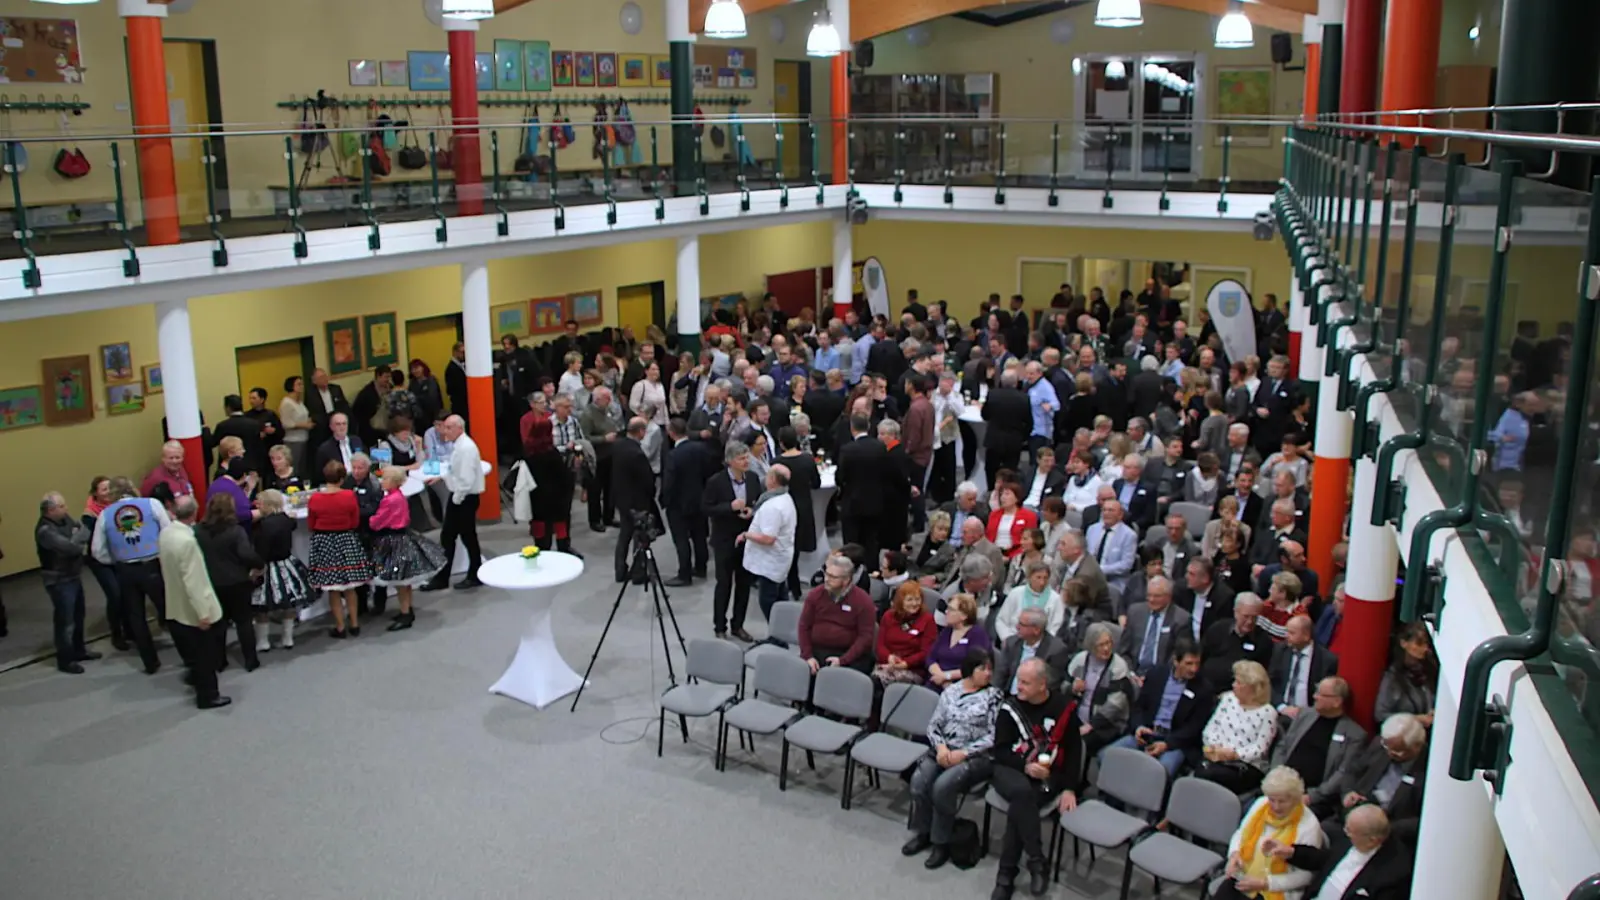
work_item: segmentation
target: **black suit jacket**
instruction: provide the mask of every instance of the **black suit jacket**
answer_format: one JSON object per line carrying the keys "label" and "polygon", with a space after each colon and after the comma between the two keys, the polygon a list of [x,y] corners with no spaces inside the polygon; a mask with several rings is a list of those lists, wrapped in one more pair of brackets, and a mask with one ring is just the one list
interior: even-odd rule
{"label": "black suit jacket", "polygon": [[330,384],[328,389],[332,402],[332,408],[325,407],[320,393],[314,385],[308,385],[304,392],[304,403],[314,424],[314,428],[308,439],[311,446],[319,446],[330,437],[331,433],[329,424],[332,414],[339,413],[351,414],[351,406],[340,385]]}
{"label": "black suit jacket", "polygon": [[[343,458],[338,442],[330,436],[322,444],[318,445],[315,457],[315,465],[311,480],[313,485],[322,485],[322,473],[327,463],[331,461],[338,461],[343,464]],[[353,433],[348,435],[352,454],[358,452],[366,452],[366,447],[360,437]]]}
{"label": "black suit jacket", "polygon": [[[1066,476],[1059,467],[1052,469],[1046,476],[1039,502],[1042,506],[1044,499],[1051,497],[1061,497],[1066,483]],[[1025,500],[1027,494],[1031,493],[1037,472],[1036,467],[1024,465],[1019,473]]]}
{"label": "black suit jacket", "polygon": [[[1023,644],[1021,636],[1013,635],[1004,642],[995,657],[992,684],[1004,695],[1011,695],[1011,682],[1020,666]],[[1050,666],[1052,673],[1052,688],[1057,687],[1065,677],[1067,666],[1073,654],[1073,650],[1055,636],[1047,632],[1042,635],[1034,657],[1042,660]]]}
{"label": "black suit jacket", "polygon": [[[1403,767],[1403,777],[1385,809],[1391,823],[1391,835],[1411,845],[1416,840],[1426,779],[1428,751],[1426,747],[1423,752]],[[1374,736],[1364,750],[1350,759],[1336,776],[1337,790],[1328,792],[1341,806],[1344,793],[1354,792],[1376,803],[1372,794],[1391,762],[1380,736]]]}
{"label": "black suit jacket", "polygon": [[375,442],[379,436],[371,426],[371,419],[378,411],[380,406],[384,401],[379,395],[375,384],[370,382],[359,391],[349,414],[351,419],[350,425],[352,432],[358,434],[369,443]]}
{"label": "black suit jacket", "polygon": [[265,474],[271,471],[266,464],[266,446],[261,437],[262,422],[244,415],[229,415],[217,424],[213,431],[213,437],[216,443],[229,436],[237,437],[243,442],[245,454],[244,458],[250,470]]}
{"label": "black suit jacket", "polygon": [[1130,377],[1130,413],[1135,416],[1150,417],[1162,399],[1164,384],[1168,379],[1154,371],[1142,371]]}
{"label": "black suit jacket", "polygon": [[[1132,497],[1125,505],[1125,520],[1132,526],[1139,529],[1147,529],[1156,522],[1157,506],[1155,492],[1142,481],[1133,487]],[[1118,479],[1112,484],[1119,501],[1127,484],[1125,479]]]}
{"label": "black suit jacket", "polygon": [[1032,408],[1026,393],[1015,388],[995,388],[990,391],[982,408],[982,417],[988,425],[985,441],[985,449],[1000,453],[1017,453],[1027,446],[1032,427]]}
{"label": "black suit jacket", "polygon": [[[1274,707],[1289,702],[1286,698],[1289,688],[1289,674],[1292,650],[1285,644],[1277,644],[1274,648],[1272,659],[1268,671],[1272,687],[1271,701]],[[1313,642],[1307,676],[1307,700],[1315,693],[1317,683],[1324,678],[1337,674],[1339,656]]]}
{"label": "black suit jacket", "polygon": [[464,366],[455,364],[453,360],[446,364],[444,375],[445,390],[448,397],[450,410],[457,415],[466,416],[468,412],[468,396],[467,377]]}
{"label": "black suit jacket", "polygon": [[867,372],[885,375],[889,384],[894,384],[907,367],[904,355],[900,345],[887,337],[883,340],[875,342],[869,350],[867,361]]}
{"label": "black suit jacket", "polygon": [[[1274,390],[1269,379],[1263,377],[1252,402],[1251,435],[1254,446],[1265,456],[1280,448],[1285,431],[1285,424],[1290,418],[1290,414],[1297,403],[1295,382],[1283,378]],[[1267,417],[1261,418],[1256,411],[1264,407],[1268,412]]]}
{"label": "black suit jacket", "polygon": [[616,442],[612,460],[612,494],[617,508],[623,514],[632,511],[645,511],[654,512],[654,477],[648,458],[639,442],[626,436]]}
{"label": "black suit jacket", "polygon": [[836,474],[841,517],[875,519],[885,514],[886,488],[900,477],[893,470],[887,449],[881,441],[869,436],[861,436],[839,450]]}
{"label": "black suit jacket", "polygon": [[[1215,693],[1198,675],[1190,680],[1174,711],[1170,728],[1162,739],[1173,749],[1182,750],[1191,765],[1196,765],[1201,757],[1201,735],[1215,707]],[[1153,670],[1147,678],[1136,700],[1130,723],[1130,731],[1143,727],[1153,728],[1159,711],[1162,697],[1172,673],[1170,663]]]}
{"label": "black suit jacket", "polygon": [[[1340,896],[1340,900],[1410,900],[1414,858],[1411,852],[1398,841],[1386,840],[1373,854]],[[1304,896],[1315,897],[1321,892],[1328,878],[1350,850],[1352,845],[1341,828],[1327,835],[1327,846],[1320,848],[1297,844],[1288,862],[1294,868],[1312,870],[1315,874]]]}
{"label": "black suit jacket", "polygon": [[698,439],[690,439],[680,443],[667,453],[662,466],[661,504],[670,513],[677,513],[687,517],[702,515],[702,500],[706,483],[711,475],[719,470],[712,445]]}
{"label": "black suit jacket", "polygon": [[808,391],[801,408],[811,420],[811,431],[814,443],[832,454],[836,452],[837,448],[830,432],[834,425],[841,417],[845,404],[845,398],[826,389]]}
{"label": "black suit jacket", "polygon": [[1307,547],[1307,537],[1304,531],[1294,528],[1282,536],[1275,535],[1270,527],[1264,528],[1257,527],[1254,532],[1252,545],[1248,555],[1252,565],[1268,566],[1277,563],[1279,559],[1278,545],[1286,541],[1295,541],[1303,547]]}
{"label": "black suit jacket", "polygon": [[1112,419],[1114,431],[1122,431],[1126,429],[1129,416],[1129,408],[1130,396],[1127,381],[1115,381],[1108,377],[1098,383],[1094,396],[1099,414],[1105,415]]}
{"label": "black suit jacket", "polygon": [[[731,504],[736,499],[730,470],[725,468],[708,477],[702,495],[702,511],[710,518],[710,543],[719,551],[734,552],[737,535],[747,530],[750,519],[733,510]],[[746,510],[753,510],[763,493],[763,488],[759,479],[747,471],[744,475]]]}
{"label": "black suit jacket", "polygon": [[[1260,520],[1263,508],[1263,498],[1253,490],[1248,492],[1246,499],[1242,504],[1238,517],[1238,521],[1251,527],[1252,532]],[[1221,518],[1215,503],[1212,512],[1212,519]],[[1219,504],[1222,496],[1238,496],[1236,492],[1224,492],[1218,499]]]}
{"label": "black suit jacket", "polygon": [[[1215,580],[1207,596],[1207,603],[1201,617],[1200,634],[1202,639],[1213,624],[1232,620],[1234,609],[1235,595],[1230,586]],[[1173,603],[1193,615],[1195,603],[1195,591],[1180,581],[1174,591]]]}

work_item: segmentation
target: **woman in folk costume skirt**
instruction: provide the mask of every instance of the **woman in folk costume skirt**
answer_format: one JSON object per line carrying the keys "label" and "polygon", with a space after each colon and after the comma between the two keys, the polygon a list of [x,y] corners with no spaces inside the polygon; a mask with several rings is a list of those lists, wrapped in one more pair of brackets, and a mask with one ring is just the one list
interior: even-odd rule
{"label": "woman in folk costume skirt", "polygon": [[304,563],[293,554],[294,521],[285,513],[286,496],[278,490],[268,489],[260,494],[257,500],[263,517],[255,524],[252,537],[256,550],[265,563],[261,581],[251,597],[258,623],[256,647],[257,653],[270,651],[269,623],[274,618],[281,620],[282,632],[281,645],[285,650],[294,647],[294,630],[299,611],[309,603],[312,595],[309,572]]}
{"label": "woman in folk costume skirt", "polygon": [[394,587],[399,599],[399,612],[388,627],[389,632],[412,628],[415,617],[412,610],[413,588],[426,583],[447,566],[449,561],[440,545],[410,528],[411,517],[409,503],[399,488],[408,480],[406,471],[393,468],[385,470],[382,480],[385,495],[368,523],[372,536],[374,575],[373,584]]}
{"label": "woman in folk costume skirt", "polygon": [[327,591],[336,627],[329,631],[332,638],[341,639],[360,634],[356,588],[372,581],[372,567],[363,547],[359,534],[361,515],[355,492],[341,487],[347,473],[344,464],[333,459],[324,466],[322,488],[310,498],[307,504],[307,523],[311,533],[310,569],[312,589]]}
{"label": "woman in folk costume skirt", "polygon": [[[571,543],[570,522],[576,475],[571,462],[573,452],[580,462],[583,454],[574,447],[581,438],[581,431],[569,397],[559,394],[555,401],[555,416],[550,415],[543,397],[535,397],[531,410],[521,420],[521,433],[524,458],[536,486],[531,495],[530,535],[541,549],[550,550],[553,537],[557,550],[576,555]],[[565,434],[566,446],[557,447],[557,430]]]}

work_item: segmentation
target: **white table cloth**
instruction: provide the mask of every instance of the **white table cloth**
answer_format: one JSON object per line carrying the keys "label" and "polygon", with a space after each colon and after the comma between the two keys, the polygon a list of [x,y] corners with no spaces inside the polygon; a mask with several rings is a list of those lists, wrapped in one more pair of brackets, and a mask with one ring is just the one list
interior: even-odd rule
{"label": "white table cloth", "polygon": [[558,552],[542,552],[532,567],[516,553],[504,555],[483,563],[478,576],[488,586],[514,591],[525,597],[530,608],[530,618],[512,663],[489,691],[542,708],[579,689],[584,680],[562,658],[553,638],[552,605],[561,588],[583,574],[583,562],[575,556]]}
{"label": "white table cloth", "polygon": [[820,486],[811,491],[811,496],[816,536],[816,549],[800,555],[798,571],[803,587],[808,585],[811,574],[820,569],[825,561],[829,550],[829,542],[827,530],[827,507],[836,490],[836,466],[828,465],[818,469]]}

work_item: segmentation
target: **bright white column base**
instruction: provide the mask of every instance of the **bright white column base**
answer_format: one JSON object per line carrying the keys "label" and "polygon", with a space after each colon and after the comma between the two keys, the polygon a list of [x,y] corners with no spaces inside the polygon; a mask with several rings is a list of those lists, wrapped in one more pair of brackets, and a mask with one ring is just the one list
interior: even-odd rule
{"label": "bright white column base", "polygon": [[583,563],[577,557],[562,553],[548,552],[540,555],[538,564],[531,568],[515,553],[484,563],[478,576],[487,585],[515,591],[529,603],[530,616],[512,663],[489,691],[542,709],[581,688],[584,680],[564,660],[555,644],[552,621],[553,603],[562,586],[578,578],[583,573]]}

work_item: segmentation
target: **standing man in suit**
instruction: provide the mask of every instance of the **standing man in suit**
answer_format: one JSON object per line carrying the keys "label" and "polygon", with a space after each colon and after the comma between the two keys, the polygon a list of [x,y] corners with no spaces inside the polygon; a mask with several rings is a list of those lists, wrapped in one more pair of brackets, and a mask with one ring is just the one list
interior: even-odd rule
{"label": "standing man in suit", "polygon": [[481,495],[485,489],[485,476],[480,450],[472,438],[466,434],[465,423],[461,416],[451,415],[440,427],[442,437],[453,443],[448,472],[442,479],[449,493],[440,539],[445,555],[452,563],[446,566],[424,587],[423,591],[436,591],[448,586],[458,537],[462,540],[468,554],[468,570],[465,578],[454,586],[456,590],[468,590],[482,585],[477,575],[481,564],[481,550],[477,529],[477,516]]}
{"label": "standing man in suit", "polygon": [[1307,788],[1306,799],[1309,806],[1325,805],[1338,800],[1324,789],[1333,786],[1335,776],[1348,760],[1359,754],[1366,744],[1368,736],[1364,729],[1346,714],[1351,694],[1348,684],[1343,678],[1332,676],[1318,681],[1313,700],[1313,710],[1295,716],[1276,743],[1269,768],[1287,765],[1299,772]]}
{"label": "standing man in suit", "polygon": [[1124,658],[1130,661],[1136,674],[1143,677],[1160,666],[1170,655],[1174,640],[1192,634],[1189,613],[1172,605],[1173,588],[1170,580],[1161,576],[1150,578],[1146,585],[1146,602],[1132,606],[1128,609],[1126,626],[1122,632],[1119,651]]}
{"label": "standing man in suit", "polygon": [[[633,546],[635,530],[634,514],[641,513],[654,517],[658,514],[655,504],[654,476],[649,461],[641,444],[649,425],[647,419],[636,417],[628,422],[625,438],[616,443],[612,467],[612,489],[620,519],[620,531],[614,553],[614,568],[617,583],[623,583],[629,579],[628,562]],[[649,573],[641,571],[633,574],[635,583],[643,584]]]}
{"label": "standing man in suit", "polygon": [[329,420],[329,437],[316,448],[312,483],[320,483],[322,473],[329,462],[338,461],[348,472],[353,454],[365,452],[366,447],[359,437],[349,434],[349,416],[341,411],[332,415]]}
{"label": "standing man in suit", "polygon": [[1019,389],[1015,371],[1001,374],[999,386],[991,390],[982,407],[982,418],[988,425],[985,441],[985,470],[991,479],[1003,469],[1017,470],[1023,448],[1027,448],[1033,423],[1032,410],[1028,394]]}
{"label": "standing man in suit", "polygon": [[1170,779],[1175,778],[1184,765],[1197,763],[1201,757],[1203,729],[1211,717],[1215,703],[1215,693],[1199,675],[1200,655],[1198,648],[1186,635],[1173,640],[1170,665],[1157,668],[1144,678],[1130,718],[1131,732],[1109,746],[1140,750],[1159,761]]}
{"label": "standing man in suit", "polygon": [[702,494],[702,511],[710,520],[710,542],[716,571],[713,604],[713,625],[716,638],[726,638],[729,632],[729,602],[732,598],[731,624],[733,636],[743,641],[754,642],[743,626],[748,605],[752,576],[742,565],[742,547],[736,538],[746,531],[762,492],[761,481],[749,474],[750,452],[746,445],[736,440],[727,442],[724,451],[725,470],[708,478]]}
{"label": "standing man in suit", "polygon": [[1280,448],[1286,425],[1290,420],[1290,415],[1297,403],[1295,386],[1287,379],[1289,364],[1285,357],[1275,356],[1268,361],[1266,378],[1262,380],[1254,396],[1252,411],[1253,420],[1252,426],[1255,448],[1264,458]]}
{"label": "standing man in suit", "polygon": [[1015,695],[1018,675],[1022,663],[1029,659],[1039,659],[1049,666],[1051,684],[1057,686],[1061,684],[1074,651],[1047,631],[1048,616],[1041,607],[1027,607],[1019,614],[1017,632],[1002,644],[996,660],[993,684],[1005,696]]}
{"label": "standing man in suit", "polygon": [[1327,847],[1275,844],[1270,855],[1287,860],[1293,868],[1312,870],[1315,874],[1304,895],[1309,900],[1410,900],[1414,860],[1410,850],[1397,841],[1390,839],[1391,829],[1388,817],[1380,807],[1367,805],[1355,808],[1347,817],[1342,832],[1329,834]]}
{"label": "standing man in suit", "polygon": [[713,448],[707,441],[689,439],[684,419],[674,418],[668,424],[668,435],[673,444],[664,461],[662,470],[661,499],[678,557],[678,575],[664,584],[675,587],[690,586],[693,577],[705,578],[708,565],[708,521],[701,505],[706,482],[717,468]]}
{"label": "standing man in suit", "polygon": [[444,380],[450,411],[465,418],[468,413],[468,381],[465,365],[465,351],[463,342],[456,342],[453,347],[450,361],[446,365]]}
{"label": "standing man in suit", "polygon": [[1101,502],[1099,519],[1086,530],[1087,546],[1097,561],[1110,586],[1120,592],[1125,588],[1137,561],[1137,535],[1123,520],[1123,505],[1112,497]]}
{"label": "standing man in suit", "polygon": [[1174,596],[1174,603],[1190,615],[1193,635],[1197,643],[1203,640],[1204,634],[1215,624],[1232,620],[1236,596],[1228,585],[1216,582],[1213,562],[1201,556],[1189,559],[1184,569],[1183,586],[1177,589]]}
{"label": "standing man in suit", "polygon": [[[312,389],[306,392],[304,403],[313,422],[313,428],[309,438],[309,447],[319,447],[330,437],[332,416],[338,413],[351,414],[351,406],[340,386],[331,384],[326,370],[317,367],[312,374]],[[315,472],[307,473],[315,478],[320,477],[321,467],[320,462]]]}
{"label": "standing man in suit", "polygon": [[[1253,472],[1259,470],[1263,457],[1250,445],[1251,427],[1241,422],[1237,422],[1229,426],[1225,445],[1218,455],[1222,474],[1228,483],[1236,485],[1247,467]],[[1254,526],[1255,519],[1240,519]],[[1255,479],[1251,477],[1252,487]]]}
{"label": "standing man in suit", "polygon": [[219,443],[222,438],[231,436],[239,438],[244,448],[244,459],[248,470],[264,475],[271,471],[267,466],[266,447],[262,434],[262,422],[245,416],[242,398],[236,394],[228,394],[223,399],[225,417],[213,430],[213,436]]}
{"label": "standing man in suit", "polygon": [[1316,693],[1316,686],[1324,679],[1337,674],[1339,657],[1327,649],[1316,644],[1312,639],[1313,623],[1309,616],[1296,616],[1287,621],[1285,641],[1275,647],[1269,673],[1272,685],[1272,703],[1284,717],[1295,718],[1311,705]]}
{"label": "standing man in suit", "polygon": [[840,502],[840,517],[844,542],[862,545],[868,559],[877,563],[881,517],[886,514],[883,488],[897,477],[890,470],[891,464],[886,446],[870,434],[871,419],[862,415],[852,415],[850,419],[851,442],[839,450],[836,480]]}

